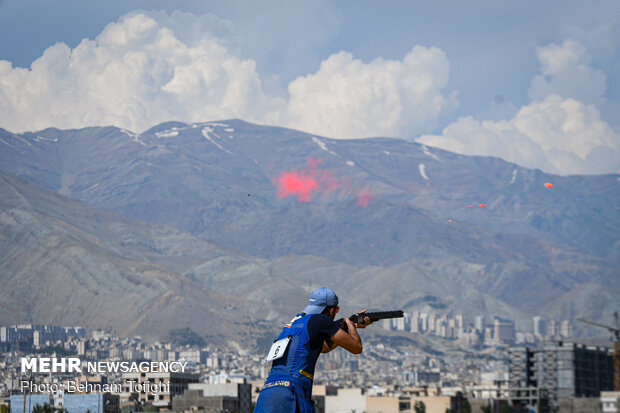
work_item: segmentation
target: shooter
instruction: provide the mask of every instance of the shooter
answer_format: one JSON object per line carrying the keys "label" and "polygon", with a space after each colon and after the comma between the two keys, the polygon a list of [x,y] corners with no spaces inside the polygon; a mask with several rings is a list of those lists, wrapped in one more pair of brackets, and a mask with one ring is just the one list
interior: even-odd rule
{"label": "shooter", "polygon": [[360,354],[363,348],[361,340],[356,330],[362,328],[381,318],[403,317],[402,312],[368,313],[364,310],[344,320],[333,321],[339,310],[338,298],[333,290],[323,287],[311,292],[308,306],[287,323],[271,347],[266,361],[273,361],[270,373],[260,393],[256,406],[252,412],[257,413],[295,412],[306,413],[314,413],[315,410],[311,399],[315,365],[320,354],[329,352],[339,346],[354,354]]}

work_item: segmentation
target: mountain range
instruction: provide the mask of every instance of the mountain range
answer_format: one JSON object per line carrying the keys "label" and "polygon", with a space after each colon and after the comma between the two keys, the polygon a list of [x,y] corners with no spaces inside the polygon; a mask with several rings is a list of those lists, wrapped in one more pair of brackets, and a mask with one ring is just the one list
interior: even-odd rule
{"label": "mountain range", "polygon": [[194,124],[167,122],[139,134],[111,126],[73,130],[48,129],[33,133],[16,134],[0,129],[1,209],[2,240],[0,248],[3,294],[11,305],[0,313],[0,323],[36,320],[59,324],[108,325],[124,333],[160,336],[181,322],[206,336],[215,330],[234,335],[240,330],[230,319],[247,324],[248,331],[298,311],[312,288],[327,284],[336,290],[348,309],[397,307],[466,314],[509,315],[525,328],[531,315],[543,314],[555,319],[581,317],[605,322],[620,302],[620,179],[614,174],[594,176],[556,176],[520,167],[495,158],[464,156],[399,139],[336,140],[287,129],[232,120]]}

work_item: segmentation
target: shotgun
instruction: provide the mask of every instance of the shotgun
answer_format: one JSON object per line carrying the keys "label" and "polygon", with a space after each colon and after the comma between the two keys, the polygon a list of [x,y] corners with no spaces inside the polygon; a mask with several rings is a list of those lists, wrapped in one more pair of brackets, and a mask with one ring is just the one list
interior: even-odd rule
{"label": "shotgun", "polygon": [[[352,315],[348,318],[354,323],[363,323],[365,317],[369,317],[372,322],[378,321],[382,319],[397,318],[404,317],[404,314],[402,310],[397,310],[395,311],[385,311],[375,312],[357,313]],[[348,329],[347,325],[344,321],[344,319],[335,320],[343,330],[347,331]]]}

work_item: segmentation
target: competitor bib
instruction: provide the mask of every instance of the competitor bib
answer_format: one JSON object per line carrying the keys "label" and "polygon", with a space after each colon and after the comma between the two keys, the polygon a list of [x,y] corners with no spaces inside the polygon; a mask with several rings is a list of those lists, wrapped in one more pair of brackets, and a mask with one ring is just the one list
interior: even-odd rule
{"label": "competitor bib", "polygon": [[291,336],[275,341],[271,347],[267,356],[266,361],[270,361],[275,360],[281,358],[284,354],[289,343],[291,339]]}

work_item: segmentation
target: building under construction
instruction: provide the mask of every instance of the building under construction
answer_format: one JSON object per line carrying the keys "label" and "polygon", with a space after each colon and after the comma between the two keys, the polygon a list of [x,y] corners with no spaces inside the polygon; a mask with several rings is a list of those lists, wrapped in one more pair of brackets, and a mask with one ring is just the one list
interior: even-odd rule
{"label": "building under construction", "polygon": [[517,347],[509,349],[509,386],[512,400],[519,400],[525,405],[537,407],[539,412],[548,410],[553,411],[559,406],[559,399],[581,397],[600,397],[600,391],[613,390],[614,384],[614,373],[612,352],[610,348],[589,346],[568,342],[548,342],[535,347]]}

